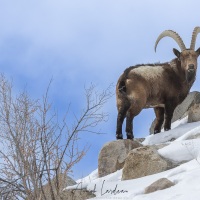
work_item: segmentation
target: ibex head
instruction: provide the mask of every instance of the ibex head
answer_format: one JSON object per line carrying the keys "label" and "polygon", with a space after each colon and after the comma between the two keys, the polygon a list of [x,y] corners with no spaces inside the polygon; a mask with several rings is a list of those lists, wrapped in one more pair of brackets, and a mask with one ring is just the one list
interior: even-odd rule
{"label": "ibex head", "polygon": [[171,30],[166,30],[159,35],[156,41],[155,46],[155,52],[159,42],[162,38],[167,36],[172,38],[176,41],[179,46],[181,50],[181,52],[174,48],[173,49],[174,54],[176,55],[181,64],[182,69],[186,72],[185,73],[186,79],[188,83],[195,79],[197,67],[197,59],[200,54],[200,48],[198,48],[195,52],[195,47],[196,39],[199,32],[200,34],[200,27],[195,27],[192,35],[191,44],[189,49],[186,49],[185,45],[183,41],[179,35],[175,32]]}

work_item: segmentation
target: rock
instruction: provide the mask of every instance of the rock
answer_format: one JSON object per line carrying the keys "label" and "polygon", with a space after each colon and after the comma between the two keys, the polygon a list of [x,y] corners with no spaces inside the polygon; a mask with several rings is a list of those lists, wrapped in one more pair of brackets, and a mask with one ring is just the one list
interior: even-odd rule
{"label": "rock", "polygon": [[169,145],[170,144],[164,143],[160,144],[156,144],[151,146],[157,150],[161,149]]}
{"label": "rock", "polygon": [[135,149],[131,150],[126,158],[122,174],[122,180],[126,180],[138,178],[150,175],[164,171],[168,169],[169,169],[169,165],[167,161],[159,155],[156,149],[150,146],[144,146],[146,147],[142,147]]}
{"label": "rock", "polygon": [[[173,115],[172,122],[177,121],[175,120],[181,119],[188,115],[188,112],[190,108],[191,107],[196,103],[194,102],[198,102],[199,105],[200,101],[200,92],[193,91],[195,92],[190,92],[183,102],[179,105],[176,108]],[[152,123],[152,124],[150,128],[150,134],[153,134],[154,133],[155,121],[156,121],[155,119]],[[200,116],[200,111],[198,111],[198,116]],[[195,119],[198,117],[194,117]]]}
{"label": "rock", "polygon": [[188,122],[193,122],[200,121],[200,94],[197,94],[195,97],[193,104],[189,109],[188,114]]}
{"label": "rock", "polygon": [[[62,190],[68,186],[71,186],[77,184],[73,179],[65,174],[59,174],[58,177],[59,182],[60,186],[59,184],[60,189],[59,187],[60,194],[56,195],[56,199],[60,200],[58,199],[60,199],[60,196],[62,192]],[[51,185],[47,184],[43,186],[43,188],[45,195],[47,199],[51,199],[50,186]],[[51,181],[52,186],[53,188],[54,194],[58,193],[56,191],[56,178],[53,178]]]}
{"label": "rock", "polygon": [[175,184],[166,178],[162,178],[158,180],[153,183],[149,186],[145,188],[145,192],[144,193],[146,194],[154,192],[160,190],[166,189],[175,185]]}
{"label": "rock", "polygon": [[188,116],[188,122],[195,122],[200,121],[200,104],[195,104],[189,109]]}
{"label": "rock", "polygon": [[196,133],[195,135],[191,135],[186,138],[186,140],[197,139],[199,139],[200,137],[200,133]]}
{"label": "rock", "polygon": [[84,200],[96,197],[91,191],[88,191],[84,189],[80,190],[77,190],[72,189],[68,190],[64,190],[62,194],[60,199],[63,200]]}
{"label": "rock", "polygon": [[68,175],[66,178],[66,183],[65,181],[66,185],[65,183],[66,187],[78,184],[70,177]]}
{"label": "rock", "polygon": [[98,160],[98,173],[99,177],[102,177],[114,172],[123,168],[126,157],[131,150],[142,146],[139,142],[130,140],[117,140],[108,143],[104,145],[100,152]]}
{"label": "rock", "polygon": [[140,143],[141,143],[146,139],[144,138],[134,138],[134,140]]}

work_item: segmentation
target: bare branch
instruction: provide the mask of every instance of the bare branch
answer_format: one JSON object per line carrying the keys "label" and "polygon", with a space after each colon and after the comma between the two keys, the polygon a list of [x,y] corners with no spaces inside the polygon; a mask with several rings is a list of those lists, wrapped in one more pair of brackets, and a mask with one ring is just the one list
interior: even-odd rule
{"label": "bare branch", "polygon": [[12,84],[8,82],[4,76],[0,74],[0,135],[2,139],[2,144],[0,150],[0,195],[5,199],[28,199],[32,200],[47,199],[58,200],[66,182],[66,177],[72,169],[83,157],[86,154],[89,147],[86,146],[80,149],[78,143],[80,133],[87,131],[93,133],[99,133],[94,128],[99,124],[107,120],[108,114],[102,111],[103,106],[113,94],[110,91],[110,87],[101,93],[95,91],[95,87],[92,83],[90,87],[85,89],[86,104],[80,115],[74,113],[74,124],[70,125],[66,121],[70,108],[69,104],[66,114],[60,123],[57,113],[52,109],[52,105],[49,102],[49,92],[52,81],[51,80],[41,101],[37,100],[31,100],[27,92],[23,92],[16,96],[12,95]]}

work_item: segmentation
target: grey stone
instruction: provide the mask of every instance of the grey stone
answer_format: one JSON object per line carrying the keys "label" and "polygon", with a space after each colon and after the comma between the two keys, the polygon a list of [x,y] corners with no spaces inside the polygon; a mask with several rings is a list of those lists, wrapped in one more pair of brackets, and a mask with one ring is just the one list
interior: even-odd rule
{"label": "grey stone", "polygon": [[195,135],[191,135],[186,138],[186,140],[196,139],[200,138],[200,133],[196,133]]}
{"label": "grey stone", "polygon": [[189,108],[188,115],[188,122],[195,122],[200,121],[200,102],[199,104],[200,100],[200,95],[197,95],[194,101],[194,104]]}
{"label": "grey stone", "polygon": [[[63,190],[64,189],[68,186],[71,186],[77,184],[73,179],[65,174],[59,174],[58,177],[59,188],[59,192],[57,195],[57,181],[56,177],[51,180],[51,184],[54,192],[54,194],[57,200],[60,200],[61,199],[61,195]],[[50,184],[47,184],[43,186],[43,190],[46,198],[49,199],[51,199],[50,186]],[[45,199],[44,197],[41,199]]]}
{"label": "grey stone", "polygon": [[169,165],[167,161],[160,156],[155,148],[148,146],[144,146],[146,147],[142,147],[135,149],[131,150],[126,158],[122,174],[122,180],[126,180],[138,178],[150,175],[164,171],[168,169],[169,169]]}
{"label": "grey stone", "polygon": [[68,175],[66,178],[66,183],[65,181],[66,185],[65,183],[66,187],[78,184],[70,177]]}
{"label": "grey stone", "polygon": [[161,149],[169,145],[170,144],[163,143],[161,144],[156,144],[151,146],[157,150]]}
{"label": "grey stone", "polygon": [[134,138],[134,140],[140,143],[141,143],[146,139],[144,138]]}
{"label": "grey stone", "polygon": [[99,177],[102,177],[114,172],[123,168],[126,157],[131,150],[142,146],[142,144],[136,141],[128,140],[117,140],[105,144],[101,150],[99,155],[98,162],[98,173]]}
{"label": "grey stone", "polygon": [[63,200],[84,200],[96,197],[97,196],[93,195],[95,194],[90,191],[84,190],[86,189],[78,190],[71,189],[69,190],[64,190],[62,194],[60,199]]}
{"label": "grey stone", "polygon": [[160,190],[166,189],[175,185],[175,184],[166,178],[162,178],[158,180],[153,183],[149,186],[145,188],[145,192],[144,193],[146,194],[154,192]]}

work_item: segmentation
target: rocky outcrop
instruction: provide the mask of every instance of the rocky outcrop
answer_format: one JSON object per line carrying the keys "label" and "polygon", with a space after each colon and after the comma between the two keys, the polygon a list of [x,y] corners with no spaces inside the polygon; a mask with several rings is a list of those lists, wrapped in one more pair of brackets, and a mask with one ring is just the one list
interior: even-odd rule
{"label": "rocky outcrop", "polygon": [[145,192],[144,193],[146,194],[154,192],[160,190],[166,189],[175,185],[175,184],[166,178],[162,178],[158,180],[153,183],[149,186],[145,188]]}
{"label": "rocky outcrop", "polygon": [[169,165],[168,161],[161,157],[158,153],[156,149],[150,146],[144,146],[146,147],[142,147],[135,149],[131,150],[128,155],[125,162],[122,174],[122,180],[126,180],[138,178],[150,175],[164,171],[170,168],[171,168],[171,162]]}
{"label": "rocky outcrop", "polygon": [[67,176],[65,181],[65,179],[64,179],[62,184],[63,184],[64,187],[73,186],[71,185],[76,185],[77,184],[71,177]]}
{"label": "rocky outcrop", "polygon": [[196,133],[195,135],[191,135],[187,137],[187,140],[196,139],[200,138],[200,133]]}
{"label": "rocky outcrop", "polygon": [[63,200],[84,200],[96,197],[91,191],[88,191],[84,189],[80,190],[68,189],[70,190],[64,190],[62,194],[60,199]]}
{"label": "rocky outcrop", "polygon": [[189,109],[188,114],[188,122],[193,122],[200,121],[200,93],[198,93],[195,97],[195,98],[192,105]]}
{"label": "rocky outcrop", "polygon": [[[173,115],[172,122],[177,121],[175,120],[181,119],[186,116],[188,115],[191,117],[188,117],[188,122],[193,122],[195,120],[199,121],[200,119],[200,111],[199,107],[200,99],[200,92],[196,92],[196,91],[188,94],[188,95],[182,103],[176,107],[176,108]],[[155,125],[155,120],[154,120],[150,128],[150,134],[153,134]],[[194,110],[198,107],[198,113]],[[192,109],[193,105],[195,107]],[[196,107],[195,105],[196,103]],[[191,111],[190,109],[191,107]]]}
{"label": "rocky outcrop", "polygon": [[123,168],[125,160],[128,154],[131,150],[142,146],[140,142],[129,140],[116,140],[118,141],[113,141],[108,143],[104,145],[100,152],[98,160],[98,173],[99,177],[102,177],[114,172],[118,170]]}
{"label": "rocky outcrop", "polygon": [[[55,178],[52,179],[51,182],[52,187],[56,198],[57,199],[59,200],[60,199],[62,194],[62,190],[68,186],[71,186],[77,184],[73,179],[65,174],[59,174],[58,177],[59,189],[60,193],[57,195],[56,196],[57,192],[57,188],[56,190],[57,185],[56,182],[57,184],[57,179]],[[47,184],[43,186],[43,190],[46,198],[48,199],[51,199],[50,185],[48,184]],[[44,199],[45,199],[45,198],[41,198]]]}

